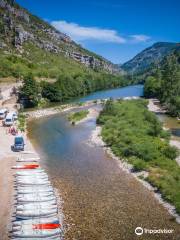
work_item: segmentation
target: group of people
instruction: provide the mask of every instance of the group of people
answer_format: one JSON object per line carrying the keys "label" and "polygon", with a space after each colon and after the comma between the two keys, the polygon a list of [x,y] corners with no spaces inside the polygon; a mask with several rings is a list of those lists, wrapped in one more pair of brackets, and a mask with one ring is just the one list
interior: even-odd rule
{"label": "group of people", "polygon": [[11,126],[10,128],[9,126],[8,133],[13,135],[14,135],[14,136],[18,134],[18,131],[16,127],[15,126]]}

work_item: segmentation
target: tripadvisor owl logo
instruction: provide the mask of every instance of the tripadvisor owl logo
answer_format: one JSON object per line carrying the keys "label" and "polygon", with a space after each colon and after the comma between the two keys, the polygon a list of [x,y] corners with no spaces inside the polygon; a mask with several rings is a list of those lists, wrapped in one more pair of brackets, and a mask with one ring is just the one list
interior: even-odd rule
{"label": "tripadvisor owl logo", "polygon": [[139,227],[136,227],[135,232],[135,234],[139,236],[143,234],[143,228]]}

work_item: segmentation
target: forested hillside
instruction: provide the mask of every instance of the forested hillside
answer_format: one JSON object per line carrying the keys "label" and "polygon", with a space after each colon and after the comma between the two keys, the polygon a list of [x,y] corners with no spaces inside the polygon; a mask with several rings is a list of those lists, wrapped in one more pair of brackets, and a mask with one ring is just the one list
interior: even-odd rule
{"label": "forested hillside", "polygon": [[180,50],[176,50],[171,54],[164,58],[164,59],[159,66],[159,67],[154,68],[150,76],[147,77],[145,81],[145,97],[156,97],[160,99],[160,100],[170,113],[171,114],[176,116],[180,116]]}
{"label": "forested hillside", "polygon": [[140,75],[144,73],[144,72],[151,71],[152,68],[160,63],[163,59],[165,57],[170,54],[176,50],[180,48],[180,44],[179,43],[163,42],[158,42],[145,49],[139,53],[132,59],[121,66],[124,70],[131,74],[135,74],[136,75],[140,74]]}

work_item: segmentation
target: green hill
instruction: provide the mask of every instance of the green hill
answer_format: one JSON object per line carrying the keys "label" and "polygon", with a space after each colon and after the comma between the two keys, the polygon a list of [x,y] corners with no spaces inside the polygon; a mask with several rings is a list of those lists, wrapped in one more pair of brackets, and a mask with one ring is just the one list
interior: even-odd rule
{"label": "green hill", "polygon": [[63,33],[58,31],[50,25],[37,17],[32,15],[26,10],[22,8],[13,1],[4,0],[0,0],[0,70],[1,68],[0,77],[6,77],[10,75],[17,77],[23,76],[28,72],[32,72],[39,77],[55,78],[59,74],[63,73],[67,71],[73,74],[75,73],[90,72],[102,72],[114,74],[119,74],[119,69],[113,64],[100,56],[85,49],[76,43],[69,37]]}

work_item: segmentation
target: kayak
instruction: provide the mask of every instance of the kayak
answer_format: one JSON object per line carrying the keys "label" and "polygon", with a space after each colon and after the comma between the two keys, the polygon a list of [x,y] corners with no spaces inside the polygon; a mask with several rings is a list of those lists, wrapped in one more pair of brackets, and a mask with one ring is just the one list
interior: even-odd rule
{"label": "kayak", "polygon": [[49,176],[44,172],[32,172],[34,173],[28,172],[19,172],[21,173],[17,173],[16,172],[15,177],[24,176]]}
{"label": "kayak", "polygon": [[13,226],[26,225],[38,224],[43,223],[59,223],[59,219],[56,217],[51,217],[49,218],[43,218],[31,219],[27,220],[15,221],[12,223]]}
{"label": "kayak", "polygon": [[44,209],[43,208],[49,209],[50,208],[56,208],[57,210],[57,206],[55,200],[53,205],[52,203],[48,204],[50,203],[30,203],[21,205],[17,205],[16,210],[32,209],[36,209],[40,208]]}
{"label": "kayak", "polygon": [[28,168],[27,169],[31,168],[29,169],[34,168],[40,167],[39,166],[39,164],[27,164],[25,165],[17,165],[12,167],[12,169],[23,169],[26,168],[24,169]]}
{"label": "kayak", "polygon": [[16,169],[20,170],[23,169],[21,170],[27,169],[31,169],[29,170],[33,169],[37,169],[39,167],[33,166],[13,166],[12,169]]}
{"label": "kayak", "polygon": [[19,215],[26,217],[32,217],[30,218],[37,217],[45,217],[45,216],[57,213],[57,209],[43,209],[39,208],[41,209],[31,209],[33,210],[29,209],[17,210],[16,212],[16,216],[20,216]]}
{"label": "kayak", "polygon": [[27,185],[29,186],[17,186],[17,188],[15,188],[19,191],[20,190],[35,190],[39,191],[40,190],[44,190],[48,189],[53,190],[53,188],[48,186],[41,186],[35,185],[31,186]]}
{"label": "kayak", "polygon": [[[55,236],[49,237],[43,237],[43,240],[59,240],[63,239],[63,237],[62,239],[60,234]],[[42,238],[36,237],[34,238],[28,238],[26,239],[35,240],[42,240]],[[19,238],[14,237],[13,236],[13,240],[21,240],[24,238],[20,238],[18,237]]]}
{"label": "kayak", "polygon": [[41,173],[45,173],[45,171],[43,169],[39,168],[35,169],[26,169],[21,171],[17,171],[16,173],[17,175],[22,174],[26,174],[29,173],[27,174]]}
{"label": "kayak", "polygon": [[22,228],[21,230],[14,232],[12,234],[13,237],[26,238],[42,238],[42,239],[46,237],[59,236],[61,234],[61,230],[59,229],[49,229],[51,230],[43,229],[34,229],[36,230],[26,229]]}
{"label": "kayak", "polygon": [[53,196],[54,198],[54,193],[50,192],[44,192],[46,193],[42,192],[40,193],[38,192],[34,192],[36,193],[22,194],[18,194],[16,198],[19,199],[25,197],[27,198],[32,197],[52,197]]}
{"label": "kayak", "polygon": [[16,181],[25,180],[30,180],[28,179],[33,180],[37,180],[35,179],[40,180],[38,179],[42,180],[40,179],[44,180],[48,180],[48,177],[46,176],[18,176],[17,178],[16,176]]}
{"label": "kayak", "polygon": [[24,189],[19,189],[17,190],[17,194],[24,194],[39,193],[37,192],[42,193],[47,193],[45,192],[53,193],[54,192],[52,188],[50,187],[51,188],[46,188],[38,189],[34,188]]}
{"label": "kayak", "polygon": [[18,203],[26,203],[30,202],[28,203],[35,202],[47,202],[52,201],[57,199],[53,196],[46,196],[34,195],[28,196],[24,195],[23,197],[18,197],[17,199]]}
{"label": "kayak", "polygon": [[32,162],[36,162],[41,159],[38,157],[32,157],[30,158],[19,158],[18,157],[17,162],[28,162],[28,161]]}
{"label": "kayak", "polygon": [[40,180],[33,179],[35,180],[31,179],[26,179],[28,180],[19,180],[15,182],[19,185],[48,185],[46,186],[50,185],[50,181],[44,180],[38,179]]}
{"label": "kayak", "polygon": [[37,218],[46,217],[55,217],[57,216],[57,212],[53,211],[55,212],[51,213],[49,212],[51,211],[47,212],[48,211],[44,212],[43,214],[43,212],[40,214],[36,214],[38,213],[34,214],[29,212],[27,213],[26,211],[26,214],[21,213],[17,213],[16,215],[16,219],[24,220],[26,219],[30,219],[34,218],[33,219]]}
{"label": "kayak", "polygon": [[61,224],[57,223],[42,223],[40,224],[35,224],[23,226],[19,226],[13,227],[12,231],[13,230],[14,231],[18,231],[22,229],[30,230],[41,229],[50,229],[48,230],[52,229],[56,229],[61,227]]}

